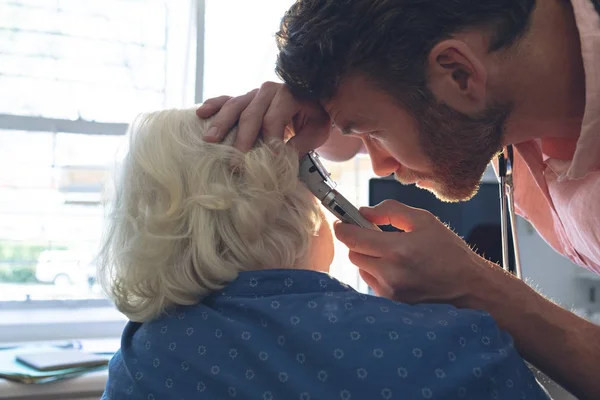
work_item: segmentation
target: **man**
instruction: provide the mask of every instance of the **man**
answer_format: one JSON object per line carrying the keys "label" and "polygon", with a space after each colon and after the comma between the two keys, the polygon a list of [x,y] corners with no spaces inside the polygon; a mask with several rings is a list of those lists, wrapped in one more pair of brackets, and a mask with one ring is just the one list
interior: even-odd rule
{"label": "man", "polygon": [[[486,166],[507,143],[516,145],[515,192],[518,213],[528,219],[553,248],[583,266],[600,273],[600,74],[596,68],[600,59],[600,21],[598,0],[462,0],[448,1],[426,0],[304,0],[295,4],[284,17],[278,37],[279,53],[277,71],[287,86],[266,83],[259,89],[234,99],[225,96],[207,101],[197,112],[204,117],[217,113],[208,140],[218,140],[239,119],[240,135],[234,146],[247,151],[260,131],[267,137],[283,137],[289,126],[297,135],[289,141],[301,152],[314,148],[334,161],[350,158],[364,146],[370,155],[374,171],[383,177],[392,173],[403,183],[414,183],[449,201],[467,200],[475,193]],[[377,224],[391,223],[406,233],[376,232],[338,223],[335,235],[350,248],[350,258],[378,294],[407,302],[448,302],[457,306],[486,309],[511,334],[524,357],[580,398],[600,398],[600,382],[595,371],[600,355],[600,328],[551,303],[525,284],[474,254],[464,242],[428,213],[393,202],[360,211]]]}

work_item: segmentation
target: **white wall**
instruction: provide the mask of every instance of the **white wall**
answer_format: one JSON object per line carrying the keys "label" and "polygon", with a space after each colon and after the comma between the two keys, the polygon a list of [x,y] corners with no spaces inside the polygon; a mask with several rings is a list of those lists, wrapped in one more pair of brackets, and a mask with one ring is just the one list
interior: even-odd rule
{"label": "white wall", "polygon": [[587,309],[591,312],[600,312],[600,303],[597,298],[594,303],[590,302],[590,288],[596,287],[597,296],[600,295],[599,280],[593,280],[600,277],[576,265],[566,258],[554,251],[539,235],[528,222],[519,217],[517,223],[518,235],[523,273],[529,284],[541,293],[568,309]]}
{"label": "white wall", "polygon": [[[590,272],[574,264],[567,258],[557,253],[548,245],[528,222],[521,217],[517,217],[517,229],[523,274],[528,283],[538,291],[567,309],[587,309],[591,312],[600,312],[600,276]],[[484,182],[498,183],[498,179],[490,166],[483,178]],[[597,299],[594,304],[589,302],[589,292],[591,287],[596,287]]]}

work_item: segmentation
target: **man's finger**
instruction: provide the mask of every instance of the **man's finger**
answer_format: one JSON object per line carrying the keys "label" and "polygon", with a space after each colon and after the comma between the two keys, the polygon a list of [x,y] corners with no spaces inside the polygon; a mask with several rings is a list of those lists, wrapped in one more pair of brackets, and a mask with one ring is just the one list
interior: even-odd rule
{"label": "man's finger", "polygon": [[[271,82],[267,82],[257,90],[255,95],[241,114],[239,118],[238,134],[233,145],[236,148],[243,152],[246,152],[252,149],[260,133],[264,134],[264,118],[268,111],[273,106],[278,89],[281,85],[275,84]],[[283,129],[280,136],[283,139]],[[279,116],[285,118],[287,116]]]}
{"label": "man's finger", "polygon": [[322,145],[324,141],[315,141],[314,138],[306,134],[300,135],[295,134],[286,144],[293,147],[300,157],[309,152],[316,149],[321,145]]}
{"label": "man's finger", "polygon": [[217,142],[221,141],[234,126],[238,121],[242,112],[248,105],[255,95],[255,92],[249,92],[247,94],[229,99],[220,109],[212,119],[210,127],[206,132],[203,137],[206,141]]}
{"label": "man's finger", "polygon": [[359,273],[361,277],[370,288],[377,294],[381,293],[381,286],[376,278],[365,270],[359,269]]}
{"label": "man's finger", "polygon": [[[364,228],[348,223],[334,223],[334,229],[336,237],[347,246],[349,250],[358,253],[372,257],[382,257],[387,254],[386,247],[392,245],[397,246],[401,245],[396,238],[398,232],[387,232],[375,231],[371,229]],[[392,238],[395,240],[390,240]]]}
{"label": "man's finger", "polygon": [[295,136],[289,142],[290,145],[294,146],[298,153],[302,155],[307,152],[318,148],[324,144],[327,140],[332,131],[331,120],[327,113],[323,109],[314,107],[308,109],[294,117],[293,124],[294,122]]}
{"label": "man's finger", "polygon": [[196,115],[201,118],[207,118],[211,117],[216,113],[222,108],[224,104],[232,98],[231,96],[218,96],[220,97],[213,98],[206,100],[203,104],[198,107],[196,111]]}
{"label": "man's finger", "polygon": [[420,209],[411,207],[394,200],[386,200],[373,207],[361,207],[360,212],[365,218],[378,225],[390,225],[407,232],[412,231],[428,219],[433,217],[430,212]]}
{"label": "man's finger", "polygon": [[378,279],[379,275],[379,270],[382,266],[382,260],[379,258],[366,255],[350,250],[349,250],[348,254],[349,260],[352,264],[359,268],[359,270],[364,271],[368,273],[376,279]]}
{"label": "man's finger", "polygon": [[262,122],[262,126],[264,138],[267,139],[273,138],[278,139],[283,138],[286,127],[291,123],[295,115],[299,112],[300,104],[293,96],[286,85],[280,85],[277,89],[270,106],[264,115]]}

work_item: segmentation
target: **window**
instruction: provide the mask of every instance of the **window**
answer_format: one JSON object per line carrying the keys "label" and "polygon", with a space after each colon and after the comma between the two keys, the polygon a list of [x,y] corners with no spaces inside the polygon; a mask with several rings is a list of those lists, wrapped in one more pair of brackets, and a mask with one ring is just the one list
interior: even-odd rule
{"label": "window", "polygon": [[106,182],[118,152],[126,146],[125,135],[127,125],[138,113],[168,107],[190,106],[194,100],[195,62],[196,18],[194,1],[140,0],[49,1],[39,0],[0,0],[0,176],[0,303],[4,308],[21,303],[30,303],[37,308],[41,303],[56,300],[97,300],[102,304],[108,304],[95,285],[95,268],[92,261],[100,240],[104,215],[103,202],[108,199]]}
{"label": "window", "polygon": [[[0,178],[0,313],[15,310],[13,316],[27,320],[20,310],[32,309],[48,323],[49,307],[55,311],[51,320],[66,318],[72,324],[81,319],[63,317],[74,306],[108,307],[108,303],[95,283],[95,267],[92,260],[101,236],[104,216],[103,203],[109,199],[110,190],[106,184],[118,152],[124,150],[127,125],[138,113],[162,108],[190,106],[195,101],[225,94],[238,95],[257,87],[264,81],[277,79],[273,71],[277,52],[274,37],[281,17],[292,0],[263,0],[259,7],[253,2],[234,0],[54,0],[0,0]],[[366,180],[372,173],[366,157],[343,163],[326,163],[343,194],[355,204],[367,204]],[[345,247],[339,245],[332,273],[355,287],[361,288],[356,269],[348,264]],[[5,329],[9,337],[24,337]],[[78,335],[98,334],[82,331]],[[61,332],[56,337],[73,333]],[[0,342],[8,337],[0,334]]]}

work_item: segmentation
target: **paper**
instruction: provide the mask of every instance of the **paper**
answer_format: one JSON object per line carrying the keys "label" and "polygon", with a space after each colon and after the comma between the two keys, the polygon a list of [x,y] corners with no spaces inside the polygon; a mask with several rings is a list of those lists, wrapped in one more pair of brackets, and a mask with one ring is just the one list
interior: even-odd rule
{"label": "paper", "polygon": [[[58,358],[62,349],[46,345],[34,346],[32,345],[4,350],[0,351],[0,378],[8,380],[27,384],[44,383],[61,379],[72,378],[89,372],[101,370],[107,368],[107,366],[86,367],[80,368],[74,368],[52,371],[39,371],[22,364],[16,360],[16,356],[30,352],[56,352]],[[109,360],[113,355],[103,355]]]}

